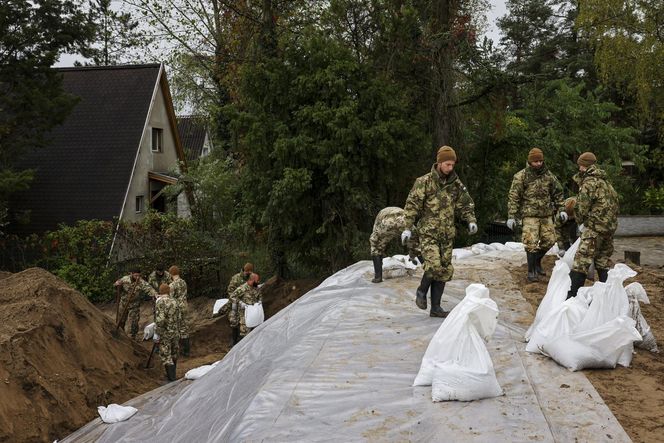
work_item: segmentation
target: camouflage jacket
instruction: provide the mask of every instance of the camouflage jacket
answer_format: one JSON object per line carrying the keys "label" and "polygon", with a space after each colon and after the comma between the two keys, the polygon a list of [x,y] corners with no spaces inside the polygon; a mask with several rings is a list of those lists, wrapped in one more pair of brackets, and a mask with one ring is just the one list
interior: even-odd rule
{"label": "camouflage jacket", "polygon": [[178,276],[173,277],[173,281],[170,285],[171,292],[171,296],[174,300],[180,304],[186,303],[187,299],[187,285],[185,281]]}
{"label": "camouflage jacket", "polygon": [[133,295],[133,300],[139,300],[141,292],[146,295],[153,297],[157,297],[157,292],[142,278],[140,278],[134,282],[129,275],[120,278],[120,286],[123,297]]}
{"label": "camouflage jacket", "polygon": [[179,329],[179,312],[177,307],[177,303],[174,299],[167,295],[159,295],[156,301],[155,306],[156,313],[155,316],[155,321],[156,327],[155,331],[160,338],[172,338],[177,336]]}
{"label": "camouflage jacket", "polygon": [[239,302],[243,302],[245,304],[254,304],[262,300],[262,296],[260,291],[256,287],[251,286],[247,283],[243,283],[230,295],[229,301],[232,305],[233,303],[237,304],[238,310],[242,309]]}
{"label": "camouflage jacket", "polygon": [[403,208],[395,207],[386,207],[379,212],[375,219],[373,231],[378,234],[389,234],[396,235],[401,233],[406,227],[404,212]]}
{"label": "camouflage jacket", "polygon": [[159,286],[163,283],[169,284],[173,282],[171,275],[166,270],[160,278],[157,274],[155,270],[148,276],[148,283],[157,291],[159,291]]}
{"label": "camouflage jacket", "polygon": [[575,211],[577,223],[581,224],[595,232],[602,234],[613,234],[617,227],[617,218],[619,210],[619,201],[618,196],[612,185],[608,182],[606,173],[595,165],[591,165],[581,176],[581,182],[576,204]]}
{"label": "camouflage jacket", "polygon": [[245,279],[243,275],[243,272],[239,272],[231,277],[229,284],[227,288],[227,295],[230,300],[231,296],[236,289],[244,283],[245,283]]}
{"label": "camouflage jacket", "polygon": [[548,217],[560,212],[564,209],[562,186],[556,177],[544,165],[539,171],[527,165],[527,167],[518,172],[514,175],[508,197],[508,218],[512,219],[516,219],[524,217]]}
{"label": "camouflage jacket", "polygon": [[406,226],[412,226],[417,225],[418,233],[421,238],[427,237],[434,238],[453,238],[455,234],[455,217],[459,217],[467,223],[476,223],[474,208],[474,203],[467,190],[453,170],[446,178],[437,171],[435,163],[428,174],[417,178],[408,196],[404,209]]}

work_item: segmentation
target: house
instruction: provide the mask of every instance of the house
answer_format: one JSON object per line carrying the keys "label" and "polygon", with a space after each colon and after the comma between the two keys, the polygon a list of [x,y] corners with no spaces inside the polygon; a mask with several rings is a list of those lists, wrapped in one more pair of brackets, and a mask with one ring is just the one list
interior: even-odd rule
{"label": "house", "polygon": [[[150,207],[160,211],[175,210],[176,203],[168,203],[161,192],[166,185],[178,182],[174,172],[186,167],[186,159],[180,140],[170,92],[163,63],[123,66],[59,68],[65,91],[80,99],[64,123],[53,130],[48,147],[32,152],[20,166],[36,170],[30,190],[20,194],[13,204],[15,208],[29,212],[29,222],[25,224],[14,223],[11,230],[18,234],[37,233],[55,229],[60,223],[73,224],[78,220],[89,219],[133,221],[141,219]],[[182,193],[177,200],[177,210],[180,215],[188,214],[188,200]]]}
{"label": "house", "polygon": [[212,149],[212,144],[207,125],[204,117],[197,115],[184,115],[177,117],[178,130],[180,138],[188,163],[193,162],[208,155]]}

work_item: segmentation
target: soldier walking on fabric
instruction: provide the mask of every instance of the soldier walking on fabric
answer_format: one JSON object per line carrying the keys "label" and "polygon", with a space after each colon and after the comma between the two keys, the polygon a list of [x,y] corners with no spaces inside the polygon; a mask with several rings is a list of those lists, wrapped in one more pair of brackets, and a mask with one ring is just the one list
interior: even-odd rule
{"label": "soldier walking on fabric", "polygon": [[617,193],[607,179],[607,174],[596,165],[596,156],[590,152],[584,152],[577,160],[580,173],[580,188],[576,200],[575,213],[581,236],[581,241],[574,259],[573,269],[570,274],[571,286],[567,298],[576,296],[578,289],[584,285],[590,265],[594,262],[600,281],[606,283],[610,261],[610,257],[614,250],[613,237],[617,227],[617,219],[619,208],[619,202]]}
{"label": "soldier walking on fabric", "polygon": [[[376,217],[370,239],[371,254],[374,268],[374,277],[371,282],[376,283],[382,282],[382,260],[388,245],[393,239],[398,238],[402,231],[406,229],[404,214],[404,209],[397,207],[386,207],[380,211]],[[419,256],[418,246],[418,239],[414,228],[410,227],[412,235],[408,243],[409,254],[412,259]]]}
{"label": "soldier walking on fabric", "polygon": [[176,378],[177,358],[179,349],[179,315],[177,303],[170,295],[170,284],[162,283],[159,288],[159,294],[155,303],[156,315],[155,321],[156,327],[155,332],[158,336],[159,354],[165,369],[167,377],[169,381],[174,381]]}
{"label": "soldier walking on fabric", "polygon": [[187,358],[190,354],[190,344],[188,318],[187,288],[187,284],[180,276],[180,271],[178,267],[174,265],[169,268],[169,273],[171,274],[173,281],[170,285],[171,295],[177,304],[179,313],[179,333],[182,344],[183,355]]}
{"label": "soldier walking on fabric", "polygon": [[139,329],[140,311],[140,307],[142,295],[146,294],[152,297],[156,297],[157,293],[141,276],[140,270],[136,268],[131,270],[129,275],[123,277],[117,280],[114,284],[120,291],[119,310],[118,327],[124,329],[128,317],[130,324],[130,336],[135,340]]}
{"label": "soldier walking on fabric", "polygon": [[173,280],[169,272],[165,270],[165,267],[161,265],[158,265],[155,270],[151,272],[148,278],[148,283],[156,290],[154,291],[158,291],[162,283],[170,284]]}
{"label": "soldier walking on fabric", "polygon": [[257,287],[260,280],[259,274],[251,273],[247,281],[238,287],[231,296],[228,304],[231,304],[231,313],[229,313],[229,321],[233,330],[233,346],[242,338],[248,334],[253,329],[246,326],[245,317],[245,306],[254,304],[262,301],[262,296]]}
{"label": "soldier walking on fabric", "polygon": [[534,148],[529,151],[527,162],[527,167],[521,170],[514,175],[508,198],[508,217],[507,226],[513,231],[518,217],[522,218],[523,224],[522,240],[527,254],[528,272],[527,277],[530,282],[538,281],[538,275],[546,275],[540,263],[543,257],[556,241],[555,229],[552,216],[556,214],[563,222],[567,221],[567,215],[564,211],[562,187],[556,177],[545,167],[543,152],[538,148]]}
{"label": "soldier walking on fabric", "polygon": [[[416,293],[416,305],[423,310],[427,308],[427,289],[431,286],[431,304],[430,317],[444,317],[448,314],[441,308],[440,304],[445,285],[453,277],[452,254],[453,244],[456,233],[454,221],[457,217],[467,222],[470,234],[474,234],[478,231],[474,210],[474,203],[467,190],[454,171],[457,158],[454,150],[447,145],[438,149],[436,161],[430,172],[416,180],[408,196],[404,209],[406,226],[417,226],[420,239],[420,249],[424,258],[424,275]],[[409,240],[413,233],[407,229],[402,232],[402,242]]]}

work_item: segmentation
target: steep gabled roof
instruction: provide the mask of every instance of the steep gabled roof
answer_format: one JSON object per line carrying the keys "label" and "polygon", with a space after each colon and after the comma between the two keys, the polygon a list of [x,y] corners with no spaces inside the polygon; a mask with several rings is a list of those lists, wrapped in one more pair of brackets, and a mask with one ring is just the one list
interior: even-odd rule
{"label": "steep gabled roof", "polygon": [[58,223],[72,224],[80,219],[97,219],[110,220],[120,214],[154,93],[159,84],[160,64],[155,64],[125,66],[60,68],[56,70],[62,73],[64,90],[81,99],[62,125],[53,130],[51,143],[46,148],[32,152],[22,163],[22,167],[36,169],[35,178],[29,191],[22,193],[16,200],[16,208],[31,210],[30,225],[14,226],[14,232],[41,232],[56,228]]}
{"label": "steep gabled roof", "polygon": [[188,161],[192,161],[198,159],[201,155],[204,145],[206,137],[206,122],[202,116],[192,115],[187,115],[183,116],[178,116],[177,119],[178,130],[185,154]]}

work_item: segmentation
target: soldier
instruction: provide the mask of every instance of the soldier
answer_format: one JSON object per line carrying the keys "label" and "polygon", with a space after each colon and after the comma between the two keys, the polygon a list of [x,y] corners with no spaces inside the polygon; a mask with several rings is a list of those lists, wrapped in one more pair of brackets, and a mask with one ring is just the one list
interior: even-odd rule
{"label": "soldier", "polygon": [[594,262],[601,283],[607,281],[610,257],[613,252],[613,236],[617,227],[617,218],[619,207],[618,195],[607,179],[606,173],[595,165],[597,156],[590,152],[585,152],[579,156],[577,162],[580,173],[580,186],[575,209],[575,213],[581,236],[581,241],[574,259],[573,269],[570,274],[571,286],[567,298],[576,296],[578,289],[584,284],[590,265]]}
{"label": "soldier", "polygon": [[177,266],[173,265],[168,270],[174,281],[170,284],[171,295],[177,304],[179,313],[179,335],[182,342],[182,347],[183,355],[187,358],[190,354],[190,344],[188,318],[187,288],[187,284],[180,276],[180,271]]}
{"label": "soldier", "polygon": [[527,162],[527,167],[521,170],[514,175],[508,198],[508,228],[514,230],[517,218],[521,217],[523,222],[522,240],[527,254],[528,272],[527,277],[528,281],[533,282],[538,280],[538,275],[546,275],[540,263],[543,257],[556,241],[555,229],[552,217],[555,213],[563,222],[567,221],[567,215],[563,210],[563,191],[558,179],[550,172],[544,164],[543,152],[538,148],[534,148],[529,151]]}
{"label": "soldier", "polygon": [[177,303],[170,295],[170,286],[166,283],[162,283],[159,287],[159,294],[155,303],[156,315],[155,322],[156,326],[155,333],[159,336],[157,343],[159,347],[159,354],[165,368],[167,379],[173,382],[176,378],[177,357],[179,349],[179,315]]}
{"label": "soldier", "polygon": [[242,284],[247,281],[252,272],[253,272],[254,268],[252,263],[245,263],[241,271],[231,277],[229,284],[227,288],[227,294],[229,299],[234,291]]}
{"label": "soldier", "polygon": [[164,269],[166,268],[162,265],[158,265],[155,270],[151,272],[148,278],[148,283],[157,291],[158,291],[162,283],[170,284],[173,280],[169,272]]}
{"label": "soldier", "polygon": [[[376,217],[370,239],[371,252],[374,269],[374,277],[371,282],[376,283],[382,282],[382,260],[386,250],[387,246],[393,239],[398,238],[402,231],[406,229],[404,215],[404,210],[398,207],[386,207],[380,211]],[[412,260],[420,255],[417,235],[411,226],[412,236],[408,243],[409,255]]]}
{"label": "soldier", "polygon": [[247,328],[245,321],[245,305],[252,305],[262,301],[262,297],[260,292],[257,287],[260,279],[259,274],[251,273],[246,283],[244,283],[235,290],[230,297],[229,304],[231,304],[231,312],[229,315],[229,321],[233,330],[233,346],[251,331],[251,328]]}
{"label": "soldier", "polygon": [[[470,234],[474,234],[478,231],[474,210],[474,203],[466,188],[453,170],[457,159],[455,151],[450,146],[443,146],[438,150],[436,161],[430,172],[416,180],[409,194],[404,208],[405,216],[405,226],[417,226],[420,239],[420,249],[424,258],[424,274],[416,293],[416,304],[421,309],[427,309],[427,289],[431,286],[431,304],[430,317],[444,317],[448,314],[441,308],[440,304],[445,285],[453,277],[452,252],[455,235],[455,221],[457,217],[467,222]],[[402,242],[409,240],[413,233],[407,229],[402,232]]]}
{"label": "soldier", "polygon": [[577,240],[577,226],[574,211],[574,207],[576,204],[576,197],[570,197],[565,200],[565,212],[569,218],[564,223],[561,218],[557,217],[555,221],[555,227],[557,243],[559,250],[559,255],[562,257],[567,249]]}
{"label": "soldier", "polygon": [[130,321],[130,335],[135,341],[139,328],[140,312],[140,308],[142,293],[154,297],[158,296],[156,292],[142,277],[139,269],[135,268],[130,271],[130,275],[125,276],[117,280],[113,285],[119,289],[121,293],[119,303],[119,314],[117,320],[118,327],[124,329],[128,317]]}

